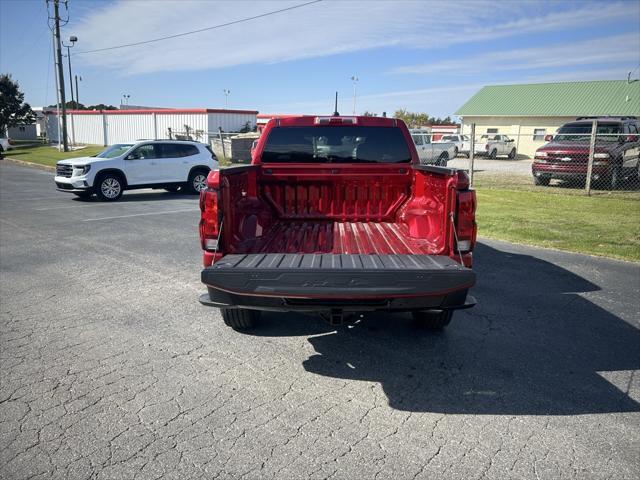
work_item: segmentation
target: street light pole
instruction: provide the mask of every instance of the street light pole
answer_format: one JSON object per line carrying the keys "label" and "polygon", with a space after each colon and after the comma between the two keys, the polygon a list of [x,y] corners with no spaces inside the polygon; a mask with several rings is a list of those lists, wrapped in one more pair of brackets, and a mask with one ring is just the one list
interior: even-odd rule
{"label": "street light pole", "polygon": [[359,81],[358,77],[355,75],[351,77],[351,79],[353,83],[353,114],[355,117],[356,113],[356,106],[357,86],[357,82]]}
{"label": "street light pole", "polygon": [[223,89],[223,92],[225,96],[225,109],[228,109],[228,98],[231,92],[229,89]]}
{"label": "street light pole", "polygon": [[[79,96],[78,81],[78,77],[79,76],[75,75],[75,87],[76,101],[79,105]],[[80,75],[80,81],[82,81],[82,77]]]}
{"label": "street light pole", "polygon": [[[70,88],[73,107],[77,110],[78,106],[74,97],[73,79],[71,65],[71,59],[70,48],[72,48],[77,40],[77,36],[71,36],[69,39],[72,45],[67,45],[63,44],[67,49]],[[74,119],[73,114],[70,115],[71,123],[71,135],[72,145],[75,145],[75,138]]]}

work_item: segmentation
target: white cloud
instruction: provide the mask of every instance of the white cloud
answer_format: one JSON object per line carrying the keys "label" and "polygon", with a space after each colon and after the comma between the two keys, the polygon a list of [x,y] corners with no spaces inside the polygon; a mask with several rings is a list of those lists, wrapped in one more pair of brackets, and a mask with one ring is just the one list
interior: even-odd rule
{"label": "white cloud", "polygon": [[[504,8],[490,0],[474,2],[360,1],[325,1],[317,4],[228,27],[150,44],[77,56],[78,61],[89,65],[105,67],[123,74],[137,74],[164,71],[213,69],[248,64],[262,64],[322,56],[386,46],[405,46],[429,48],[509,36],[514,34],[541,32],[597,23],[607,19],[629,16],[629,2],[600,4],[578,3],[569,4],[520,2],[508,3],[508,16],[496,15],[496,9]],[[85,50],[136,42],[197,29],[279,9],[302,2],[260,1],[217,2],[189,1],[139,1],[129,0],[107,5],[88,12],[74,29]],[[541,15],[537,13],[547,7],[552,11]]]}
{"label": "white cloud", "polygon": [[639,60],[640,44],[640,33],[637,32],[584,41],[551,45],[535,48],[516,49],[483,53],[472,57],[462,57],[451,60],[423,64],[398,67],[389,72],[397,74],[437,74],[454,73],[458,75],[475,75],[479,72],[494,68],[501,71],[518,70],[537,70],[547,68],[563,68],[581,65],[624,63],[630,66],[635,66]]}

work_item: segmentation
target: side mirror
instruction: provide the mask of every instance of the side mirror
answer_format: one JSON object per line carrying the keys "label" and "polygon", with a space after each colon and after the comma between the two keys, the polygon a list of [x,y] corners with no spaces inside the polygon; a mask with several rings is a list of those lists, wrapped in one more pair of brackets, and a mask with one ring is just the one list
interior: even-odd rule
{"label": "side mirror", "polygon": [[545,135],[544,140],[545,142],[549,142],[553,141],[553,135],[547,134],[549,135]]}

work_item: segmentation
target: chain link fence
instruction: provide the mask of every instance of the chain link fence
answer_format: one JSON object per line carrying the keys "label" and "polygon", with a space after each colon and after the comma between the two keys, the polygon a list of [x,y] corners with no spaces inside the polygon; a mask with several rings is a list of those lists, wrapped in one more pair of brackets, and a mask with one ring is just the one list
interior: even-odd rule
{"label": "chain link fence", "polygon": [[464,124],[461,134],[440,135],[425,133],[421,139],[415,130],[412,134],[423,163],[443,164],[468,171],[473,184],[478,188],[487,187],[518,189],[572,194],[595,195],[619,195],[640,199],[640,140],[638,121],[629,117],[613,118],[609,119],[580,119],[565,125],[552,134],[547,134],[541,129],[532,133],[502,133],[493,129]]}

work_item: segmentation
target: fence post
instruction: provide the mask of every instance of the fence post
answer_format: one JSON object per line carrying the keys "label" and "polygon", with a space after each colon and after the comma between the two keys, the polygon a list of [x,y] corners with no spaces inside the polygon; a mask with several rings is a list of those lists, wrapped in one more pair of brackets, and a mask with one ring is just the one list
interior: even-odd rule
{"label": "fence post", "polygon": [[473,186],[474,173],[475,141],[475,123],[472,123],[471,126],[470,141],[469,164],[469,169],[470,185]]}
{"label": "fence post", "polygon": [[226,160],[226,154],[225,149],[224,140],[221,127],[218,127],[219,135],[219,137],[221,144],[223,156]]}
{"label": "fence post", "polygon": [[595,147],[597,135],[597,130],[598,122],[595,118],[592,123],[592,129],[590,141],[589,154],[587,171],[587,175],[585,184],[586,194],[590,197],[591,183],[592,171],[594,159]]}

